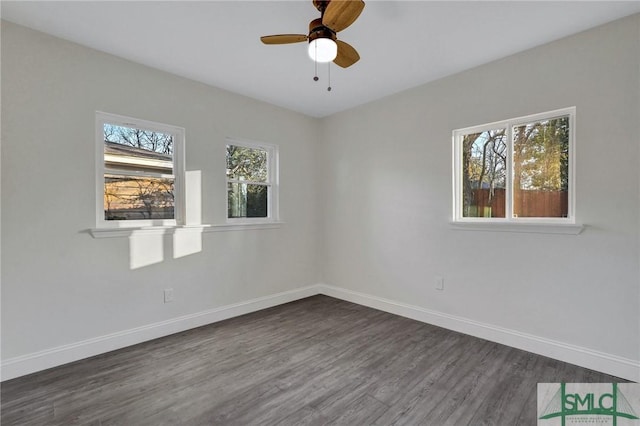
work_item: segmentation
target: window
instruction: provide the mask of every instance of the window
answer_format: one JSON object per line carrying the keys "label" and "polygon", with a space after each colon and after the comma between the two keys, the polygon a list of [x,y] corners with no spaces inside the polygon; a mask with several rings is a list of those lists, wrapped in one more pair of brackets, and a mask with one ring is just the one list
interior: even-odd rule
{"label": "window", "polygon": [[99,112],[96,115],[97,161],[97,227],[170,226],[181,224],[183,213],[183,181],[184,129],[132,118]]}
{"label": "window", "polygon": [[573,156],[575,117],[575,107],[454,131],[454,221],[461,222],[566,223],[575,224],[574,199]]}
{"label": "window", "polygon": [[273,145],[250,143],[233,140],[229,140],[226,149],[227,204],[227,214],[228,220],[233,222],[278,221],[277,187],[278,165],[277,147]]}

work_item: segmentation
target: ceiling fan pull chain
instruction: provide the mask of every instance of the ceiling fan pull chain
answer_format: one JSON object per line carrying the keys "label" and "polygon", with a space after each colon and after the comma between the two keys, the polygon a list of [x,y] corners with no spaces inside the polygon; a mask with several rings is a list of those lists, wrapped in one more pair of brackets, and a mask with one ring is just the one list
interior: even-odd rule
{"label": "ceiling fan pull chain", "polygon": [[328,62],[328,86],[327,91],[329,91],[329,93],[332,89],[331,84],[331,62]]}
{"label": "ceiling fan pull chain", "polygon": [[315,71],[313,80],[317,82],[319,79],[318,74],[317,49],[317,43],[315,46],[315,54],[314,63]]}

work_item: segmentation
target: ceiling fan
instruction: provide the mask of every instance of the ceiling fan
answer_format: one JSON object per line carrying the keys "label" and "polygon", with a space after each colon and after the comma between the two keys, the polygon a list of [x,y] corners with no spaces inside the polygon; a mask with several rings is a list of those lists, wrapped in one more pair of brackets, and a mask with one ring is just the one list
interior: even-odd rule
{"label": "ceiling fan", "polygon": [[288,44],[309,41],[308,53],[312,60],[323,63],[332,61],[341,67],[346,68],[357,62],[360,58],[358,52],[349,44],[337,39],[337,33],[349,27],[358,17],[364,8],[365,4],[362,0],[312,0],[313,4],[321,14],[320,18],[312,20],[309,25],[309,34],[285,34],[262,36],[261,41],[265,44]]}

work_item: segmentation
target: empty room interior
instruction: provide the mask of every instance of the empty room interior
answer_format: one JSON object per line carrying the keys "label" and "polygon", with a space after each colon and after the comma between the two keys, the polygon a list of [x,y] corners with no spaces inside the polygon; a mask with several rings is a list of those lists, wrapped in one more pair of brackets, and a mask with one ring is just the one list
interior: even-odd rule
{"label": "empty room interior", "polygon": [[[311,424],[384,425],[551,425],[567,412],[553,412],[538,384],[609,383],[632,386],[640,378],[640,1],[300,1],[1,2],[1,421],[3,425],[288,425]],[[640,393],[612,410],[632,424],[640,413]]]}

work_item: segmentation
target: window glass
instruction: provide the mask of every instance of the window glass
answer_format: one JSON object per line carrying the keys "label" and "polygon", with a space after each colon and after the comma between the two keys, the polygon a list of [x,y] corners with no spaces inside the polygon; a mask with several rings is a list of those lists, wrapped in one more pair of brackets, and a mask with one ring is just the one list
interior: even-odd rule
{"label": "window glass", "polygon": [[513,165],[514,169],[513,194],[513,211],[514,217],[567,217],[568,213],[569,137],[569,117],[557,118],[520,125],[513,128]]}
{"label": "window glass", "polygon": [[120,175],[106,173],[104,197],[105,209],[105,220],[136,220],[159,219],[174,219],[174,178],[157,178]]}
{"label": "window glass", "polygon": [[274,214],[277,216],[274,199],[277,195],[274,191],[273,184],[276,179],[274,166],[277,149],[272,146],[265,146],[239,142],[235,144],[228,144],[226,154],[227,198],[227,219],[242,219],[265,218],[274,219]]}
{"label": "window glass", "polygon": [[257,182],[266,182],[268,173],[267,150],[230,145],[227,148],[227,176],[230,179]]}
{"label": "window glass", "polygon": [[264,218],[268,217],[268,190],[267,186],[242,183],[228,183],[228,218],[241,218],[245,217],[250,218],[260,217]]}
{"label": "window glass", "polygon": [[463,217],[505,217],[506,162],[507,149],[505,128],[464,135],[462,143],[463,155],[462,154],[463,186],[462,196],[463,200]]}
{"label": "window glass", "polygon": [[104,137],[104,219],[108,221],[119,220],[175,219],[174,206],[174,139],[172,135],[154,131],[105,123],[103,127]]}

